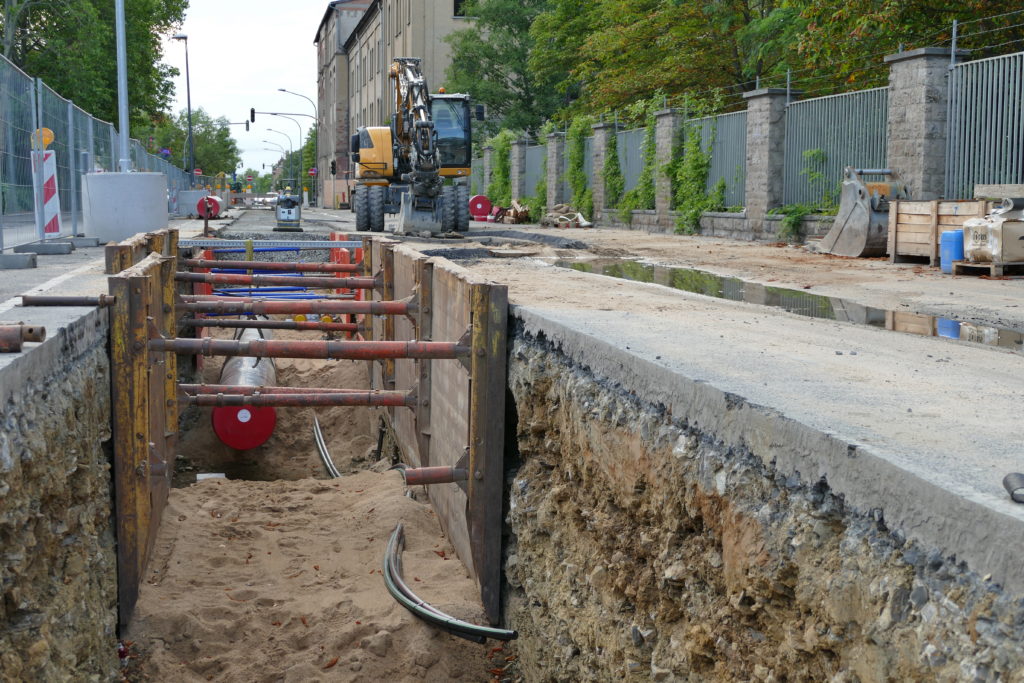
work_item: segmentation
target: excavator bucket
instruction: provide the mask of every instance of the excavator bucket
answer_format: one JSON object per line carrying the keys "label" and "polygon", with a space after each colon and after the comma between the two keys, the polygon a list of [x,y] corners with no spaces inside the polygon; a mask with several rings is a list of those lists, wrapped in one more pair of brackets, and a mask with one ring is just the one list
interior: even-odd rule
{"label": "excavator bucket", "polygon": [[430,201],[423,198],[417,198],[410,192],[403,192],[396,234],[412,234],[426,232],[433,234],[444,232],[442,216],[442,206],[440,201]]}
{"label": "excavator bucket", "polygon": [[[821,252],[850,257],[881,256],[886,254],[887,245],[889,200],[907,198],[905,185],[891,169],[857,169],[846,167],[844,174],[839,208],[832,228],[820,242],[817,249]],[[862,179],[862,175],[885,175],[886,181],[865,183]]]}

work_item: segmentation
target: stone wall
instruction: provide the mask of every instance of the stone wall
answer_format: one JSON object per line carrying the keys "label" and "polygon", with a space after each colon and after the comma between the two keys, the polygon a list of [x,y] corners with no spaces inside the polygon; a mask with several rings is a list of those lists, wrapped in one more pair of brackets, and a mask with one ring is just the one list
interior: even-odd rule
{"label": "stone wall", "polygon": [[[1024,673],[1024,603],[958,562],[887,527],[881,513],[853,511],[822,481],[805,481],[797,474],[785,474],[729,439],[691,427],[693,418],[644,401],[631,388],[594,374],[537,333],[518,327],[510,351],[509,380],[517,421],[508,487],[505,612],[509,625],[519,630],[520,661],[527,681],[627,680],[646,681],[756,681],[1019,680]],[[742,413],[743,399],[724,395],[722,405],[694,409]]]}
{"label": "stone wall", "polygon": [[110,389],[106,311],[99,308],[61,329],[50,329],[47,341],[0,368],[0,404],[3,422],[0,437],[0,619],[0,678],[13,681],[109,680],[117,673],[115,546],[112,519],[113,499],[108,442],[110,435]]}

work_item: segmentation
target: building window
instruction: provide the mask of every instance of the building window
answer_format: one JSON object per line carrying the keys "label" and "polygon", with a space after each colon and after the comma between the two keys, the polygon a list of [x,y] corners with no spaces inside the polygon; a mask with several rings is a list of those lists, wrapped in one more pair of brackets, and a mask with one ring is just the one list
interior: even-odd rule
{"label": "building window", "polygon": [[466,0],[454,0],[454,9],[453,16],[458,17],[465,17],[465,8]]}

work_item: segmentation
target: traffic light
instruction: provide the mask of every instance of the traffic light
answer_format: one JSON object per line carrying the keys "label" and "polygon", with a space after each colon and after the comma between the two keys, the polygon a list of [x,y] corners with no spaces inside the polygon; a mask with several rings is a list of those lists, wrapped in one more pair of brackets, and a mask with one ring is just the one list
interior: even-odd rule
{"label": "traffic light", "polygon": [[255,113],[255,108],[251,108],[250,111],[250,120],[251,122],[255,122],[255,117],[256,111]]}
{"label": "traffic light", "polygon": [[245,121],[245,126],[247,133],[250,129],[249,125],[250,123],[249,121]]}
{"label": "traffic light", "polygon": [[332,176],[336,175],[336,161],[331,159],[330,164],[330,172]]}

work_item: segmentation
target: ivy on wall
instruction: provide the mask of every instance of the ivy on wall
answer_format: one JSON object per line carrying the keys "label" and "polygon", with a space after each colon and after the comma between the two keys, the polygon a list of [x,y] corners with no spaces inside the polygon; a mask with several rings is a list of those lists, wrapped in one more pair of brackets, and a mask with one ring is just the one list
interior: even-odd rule
{"label": "ivy on wall", "polygon": [[586,217],[593,217],[593,194],[585,168],[585,152],[586,138],[591,129],[593,119],[588,116],[581,116],[573,119],[568,129],[566,137],[567,151],[567,178],[572,195],[570,204]]}
{"label": "ivy on wall", "polygon": [[717,181],[710,193],[706,190],[711,162],[711,155],[717,131],[713,128],[706,151],[702,145],[700,130],[698,126],[686,122],[682,128],[672,160],[667,166],[667,171],[672,182],[674,207],[678,213],[676,221],[676,232],[682,234],[697,234],[700,230],[700,219],[704,212],[724,210],[726,182],[723,177]]}
{"label": "ivy on wall", "polygon": [[656,125],[655,112],[663,101],[660,93],[646,100],[639,101],[627,109],[627,115],[644,120],[645,134],[641,148],[642,168],[636,186],[623,195],[617,206],[620,220],[627,224],[631,222],[632,210],[649,210],[655,208],[655,173],[657,169],[656,156]]}
{"label": "ivy on wall", "polygon": [[617,130],[613,130],[608,136],[602,173],[605,193],[605,208],[617,208],[624,192],[625,180],[622,172],[618,154],[618,139]]}
{"label": "ivy on wall", "polygon": [[501,131],[486,142],[492,147],[491,162],[491,180],[486,192],[493,205],[508,207],[511,203],[511,145],[517,136],[513,131],[505,129]]}

